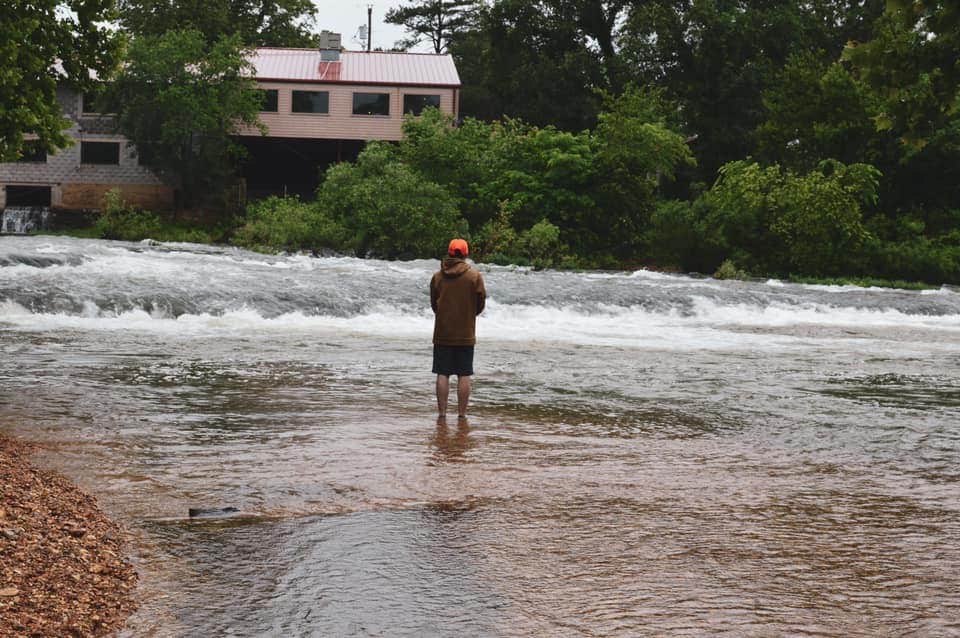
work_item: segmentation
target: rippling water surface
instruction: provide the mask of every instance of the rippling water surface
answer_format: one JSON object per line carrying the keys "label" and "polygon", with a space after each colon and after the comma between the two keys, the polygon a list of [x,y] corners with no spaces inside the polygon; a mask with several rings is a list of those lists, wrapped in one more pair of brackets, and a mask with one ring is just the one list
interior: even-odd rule
{"label": "rippling water surface", "polygon": [[[41,444],[46,460],[97,494],[105,508],[132,531],[144,605],[128,624],[129,636],[561,636],[718,635],[945,636],[960,633],[960,293],[950,289],[921,292],[718,281],[652,273],[557,273],[482,266],[491,301],[478,324],[477,374],[469,423],[436,423],[429,345],[432,325],[426,282],[438,263],[278,257],[184,244],[156,246],[42,237],[0,238],[0,429]],[[189,508],[239,508],[229,519],[188,519]]]}

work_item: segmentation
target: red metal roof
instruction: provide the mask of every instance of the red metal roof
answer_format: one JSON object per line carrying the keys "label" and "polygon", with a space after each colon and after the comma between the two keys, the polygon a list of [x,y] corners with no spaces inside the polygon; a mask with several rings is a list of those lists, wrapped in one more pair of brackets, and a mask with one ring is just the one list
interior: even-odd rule
{"label": "red metal roof", "polygon": [[441,86],[460,86],[460,79],[451,56],[443,55],[410,53],[341,51],[340,61],[323,61],[318,49],[260,48],[255,50],[251,60],[255,68],[256,79],[263,80],[365,84]]}

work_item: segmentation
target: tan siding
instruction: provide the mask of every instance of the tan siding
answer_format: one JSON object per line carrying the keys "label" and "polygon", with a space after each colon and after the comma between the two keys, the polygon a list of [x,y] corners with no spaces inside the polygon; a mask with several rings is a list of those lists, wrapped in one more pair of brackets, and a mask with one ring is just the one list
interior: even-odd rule
{"label": "tan siding", "polygon": [[[441,95],[441,110],[447,113],[453,113],[453,88],[404,87],[294,83],[259,82],[259,89],[278,89],[278,113],[260,113],[260,119],[268,129],[268,136],[277,137],[326,139],[387,140],[399,140],[402,136],[402,115],[403,93]],[[378,93],[387,93],[391,95],[389,116],[356,116],[352,114],[353,92]],[[291,113],[292,90],[329,91],[329,114]],[[242,129],[240,134],[256,136],[260,134],[254,127]]]}

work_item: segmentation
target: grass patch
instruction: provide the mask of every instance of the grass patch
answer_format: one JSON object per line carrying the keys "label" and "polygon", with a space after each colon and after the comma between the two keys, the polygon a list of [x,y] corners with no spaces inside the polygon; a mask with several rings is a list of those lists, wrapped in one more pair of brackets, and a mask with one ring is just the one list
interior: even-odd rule
{"label": "grass patch", "polygon": [[872,287],[911,290],[922,290],[937,289],[940,287],[923,282],[919,282],[866,277],[847,277],[827,278],[807,277],[792,275],[783,280],[792,283],[822,285],[855,286],[867,288]]}

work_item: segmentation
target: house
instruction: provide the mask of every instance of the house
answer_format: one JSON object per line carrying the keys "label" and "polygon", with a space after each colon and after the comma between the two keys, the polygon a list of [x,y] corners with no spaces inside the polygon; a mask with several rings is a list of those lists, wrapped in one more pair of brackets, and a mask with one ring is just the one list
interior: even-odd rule
{"label": "house", "polygon": [[106,191],[116,187],[121,189],[124,198],[132,204],[152,208],[170,207],[174,193],[147,168],[139,164],[134,146],[115,131],[114,120],[110,115],[98,113],[91,100],[85,100],[83,95],[65,86],[59,86],[56,92],[64,115],[72,124],[66,132],[75,145],[50,154],[30,149],[30,139],[22,157],[16,162],[0,164],[0,208],[35,206],[68,210],[98,209]]}
{"label": "house", "polygon": [[265,91],[264,110],[259,117],[267,128],[266,137],[253,128],[241,132],[241,140],[251,156],[243,169],[250,195],[272,192],[312,193],[319,181],[320,171],[333,162],[355,159],[367,140],[401,140],[403,117],[409,113],[416,115],[429,105],[456,116],[459,110],[460,80],[451,56],[419,53],[340,51],[337,39],[334,47],[317,49],[263,48],[256,50],[252,59],[259,87]]}
{"label": "house", "polygon": [[[456,116],[461,83],[451,56],[413,53],[340,51],[337,34],[323,33],[327,46],[319,49],[259,48],[251,54],[258,87],[265,92],[264,109],[260,116],[268,132],[265,136],[255,127],[242,130],[239,139],[249,153],[242,172],[250,196],[295,193],[308,196],[315,190],[323,170],[333,162],[354,160],[367,140],[399,140],[402,136],[402,120],[406,113],[418,114],[429,105]],[[67,132],[76,144],[51,155],[27,152],[17,163],[0,163],[0,206],[40,206],[65,210],[99,209],[105,192],[118,187],[127,203],[153,209],[170,208],[175,193],[137,160],[136,148],[116,132],[112,116],[96,112],[95,101],[63,86],[56,92],[65,116],[73,123]]]}

